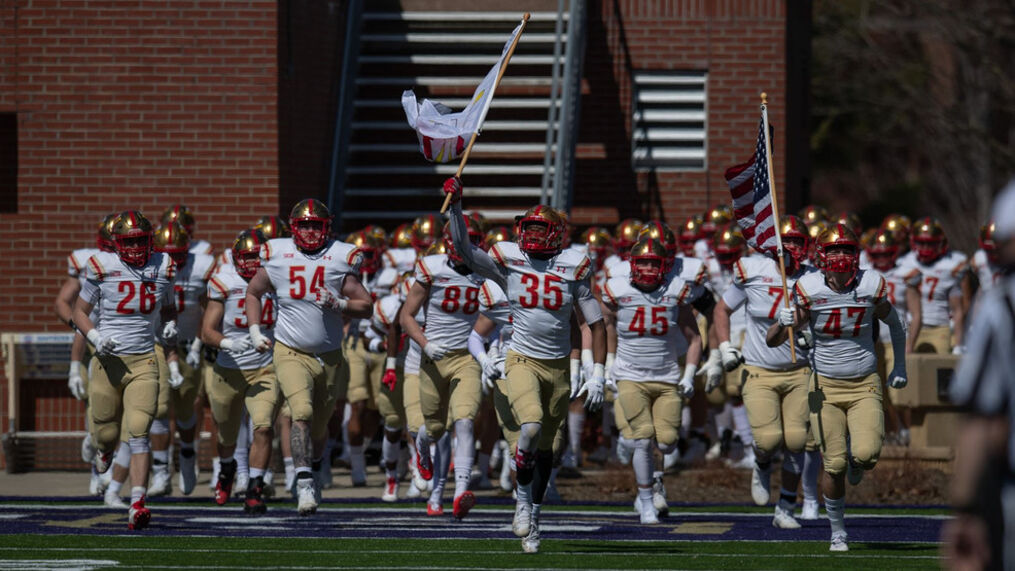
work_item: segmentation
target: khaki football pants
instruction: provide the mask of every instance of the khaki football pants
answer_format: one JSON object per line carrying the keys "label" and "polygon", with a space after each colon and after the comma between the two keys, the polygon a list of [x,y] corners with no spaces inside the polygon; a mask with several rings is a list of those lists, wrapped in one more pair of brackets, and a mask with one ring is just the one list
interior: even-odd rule
{"label": "khaki football pants", "polygon": [[867,376],[853,379],[834,379],[818,374],[816,380],[818,393],[817,398],[812,396],[812,401],[820,401],[820,409],[811,411],[811,427],[815,439],[821,447],[825,472],[835,475],[843,473],[847,470],[846,434],[850,439],[850,450],[853,462],[866,470],[872,469],[878,460],[884,438],[884,418],[882,406],[882,381],[876,372]]}
{"label": "khaki football pants", "polygon": [[623,417],[625,421],[622,428],[618,422],[623,437],[630,440],[655,438],[660,446],[667,447],[678,441],[683,401],[676,384],[656,381],[638,381],[618,380],[618,397],[614,404],[616,416]]}
{"label": "khaki football pants", "polygon": [[417,432],[424,424],[424,418],[420,406],[420,392],[419,387],[420,381],[420,377],[418,373],[413,374],[404,374],[404,378],[402,394],[404,413],[409,432]]}
{"label": "khaki football pants", "polygon": [[389,391],[388,387],[381,384],[377,394],[377,405],[385,427],[393,432],[406,427],[406,410],[403,403],[405,391],[405,376],[403,368],[399,366],[395,368],[397,381],[394,391]]}
{"label": "khaki football pants", "polygon": [[169,376],[170,374],[166,357],[165,347],[157,343],[155,345],[155,352],[158,368],[159,393],[156,413],[154,418],[168,419],[170,410],[171,390],[169,383]]}
{"label": "khaki football pants", "polygon": [[384,372],[386,353],[370,353],[367,348],[367,339],[350,336],[346,338],[343,344],[343,350],[348,366],[349,376],[347,392],[347,400],[351,403],[366,402],[366,408],[373,410],[380,410],[377,400],[381,385],[381,380]]}
{"label": "khaki football pants", "polygon": [[213,372],[213,377],[207,388],[211,411],[218,428],[218,444],[227,447],[235,445],[245,406],[255,429],[272,427],[279,408],[280,392],[273,365],[248,370],[232,369],[215,365]]}
{"label": "khaki football pants", "polygon": [[466,348],[450,351],[441,359],[435,362],[424,354],[421,358],[419,381],[420,405],[428,433],[435,441],[446,432],[448,424],[452,424],[459,419],[475,419],[481,400],[480,369],[478,364]]}
{"label": "khaki football pants", "polygon": [[281,392],[289,406],[293,421],[305,421],[311,423],[311,439],[318,440],[327,436],[327,425],[332,415],[339,395],[340,385],[338,381],[339,371],[343,361],[342,350],[338,349],[324,353],[312,354],[289,347],[276,340],[273,354],[276,374]]}
{"label": "khaki football pants", "polygon": [[505,362],[507,395],[511,406],[512,414],[520,426],[527,423],[542,423],[538,449],[545,451],[552,450],[557,431],[566,416],[569,402],[570,384],[570,365],[568,357],[547,360],[531,358],[509,350]]}
{"label": "khaki football pants", "polygon": [[788,371],[773,371],[744,364],[743,369],[746,374],[746,379],[743,384],[742,394],[756,447],[764,455],[773,454],[784,444],[790,452],[798,452],[804,449],[808,434],[808,384],[811,368],[803,367]]}
{"label": "khaki football pants", "polygon": [[[515,417],[506,390],[507,381],[505,377],[496,381],[492,394],[494,406],[500,428],[512,454],[516,454],[520,430],[520,426]],[[558,429],[553,442],[553,451],[556,456],[563,451],[565,444],[565,438],[562,424],[560,429]]]}
{"label": "khaki football pants", "polygon": [[121,440],[121,422],[125,438],[138,437],[147,437],[158,406],[159,396],[159,372],[155,352],[137,355],[123,355],[93,358],[90,365],[90,402],[92,439],[97,449],[104,452],[113,451]]}

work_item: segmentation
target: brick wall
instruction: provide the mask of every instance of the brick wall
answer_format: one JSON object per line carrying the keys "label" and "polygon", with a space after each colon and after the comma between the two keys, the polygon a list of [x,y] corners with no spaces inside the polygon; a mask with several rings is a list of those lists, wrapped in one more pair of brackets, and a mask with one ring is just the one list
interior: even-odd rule
{"label": "brick wall", "polygon": [[[770,121],[774,128],[776,189],[783,197],[784,166],[777,157],[784,157],[785,53],[785,15],[783,2],[775,0],[731,0],[724,2],[704,2],[688,0],[604,0],[590,2],[589,24],[576,179],[573,221],[577,223],[613,223],[624,217],[659,217],[672,224],[691,214],[704,212],[709,206],[730,198],[723,174],[726,168],[749,159],[757,139],[759,92],[768,92]],[[672,171],[634,172],[631,166],[631,72],[654,70],[707,70],[707,158],[705,171],[676,172]]]}
{"label": "brick wall", "polygon": [[[0,113],[17,113],[19,126],[18,212],[0,215],[0,265],[0,332],[62,330],[50,307],[65,275],[65,256],[73,249],[94,244],[95,225],[106,213],[134,207],[157,219],[164,207],[176,201],[190,205],[197,217],[197,236],[211,241],[219,250],[260,216],[278,211],[277,2],[266,0],[201,2],[18,0],[0,6]],[[6,431],[6,405],[0,421]]]}

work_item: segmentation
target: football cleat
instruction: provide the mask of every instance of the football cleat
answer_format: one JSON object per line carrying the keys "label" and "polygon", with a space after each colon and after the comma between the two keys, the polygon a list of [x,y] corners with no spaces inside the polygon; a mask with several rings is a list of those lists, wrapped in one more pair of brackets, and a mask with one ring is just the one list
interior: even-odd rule
{"label": "football cleat", "polygon": [[398,490],[398,482],[396,478],[392,477],[387,477],[381,499],[385,502],[396,502],[398,498],[397,494]]}
{"label": "football cleat", "polygon": [[151,484],[148,489],[148,496],[155,497],[170,495],[172,490],[171,479],[167,466],[161,466],[153,473]]}
{"label": "football cleat", "polygon": [[666,490],[661,473],[655,476],[652,488],[652,502],[654,507],[660,516],[664,517],[668,516],[669,510]]}
{"label": "football cleat", "polygon": [[221,506],[226,504],[230,498],[233,486],[233,479],[225,474],[224,472],[220,472],[220,476],[215,488],[214,496],[215,502],[217,505]]}
{"label": "football cleat", "polygon": [[266,513],[267,509],[266,505],[263,499],[263,483],[256,482],[251,482],[246,492],[244,502],[244,512],[249,515],[260,515]]}
{"label": "football cleat", "polygon": [[418,473],[420,478],[425,481],[430,481],[433,476],[433,468],[432,461],[429,454],[429,450],[425,453],[421,452],[417,454],[417,460],[416,464]]}
{"label": "football cleat", "polygon": [[221,463],[219,457],[214,457],[212,464],[212,471],[211,478],[209,481],[209,487],[210,491],[214,492],[218,481],[221,468]]}
{"label": "football cleat", "polygon": [[94,465],[96,473],[102,474],[109,470],[114,458],[115,453],[115,449],[110,451],[101,453],[97,452],[94,458]]}
{"label": "football cleat", "polygon": [[528,536],[530,531],[530,522],[532,514],[532,504],[520,501],[516,503],[516,508],[512,526],[512,531],[517,537],[524,538]]}
{"label": "football cleat", "polygon": [[236,475],[235,483],[232,487],[236,496],[240,496],[244,495],[250,484],[249,472],[238,472]]}
{"label": "football cleat", "polygon": [[474,494],[470,491],[467,491],[462,494],[454,498],[453,507],[453,517],[458,520],[464,519],[476,502]]}
{"label": "football cleat", "polygon": [[815,520],[819,519],[819,503],[815,500],[804,499],[801,514],[798,519],[807,520]]}
{"label": "football cleat", "polygon": [[89,486],[89,494],[93,496],[99,496],[103,495],[106,485],[101,475],[92,470],[91,472]]}
{"label": "football cleat", "polygon": [[124,508],[128,508],[128,504],[120,497],[118,493],[113,492],[107,489],[103,495],[104,503],[107,507],[123,509]]}
{"label": "football cleat", "polygon": [[304,516],[313,514],[317,511],[318,503],[313,478],[300,478],[296,480],[298,504],[297,506],[299,514]]}
{"label": "football cleat", "polygon": [[783,509],[781,505],[776,505],[772,525],[777,528],[784,529],[797,529],[801,528],[801,524],[795,519],[791,511]]}
{"label": "football cleat", "polygon": [[442,503],[437,503],[427,502],[427,516],[441,516],[444,512]]}
{"label": "football cleat", "polygon": [[142,496],[142,498],[130,506],[128,513],[128,529],[133,530],[141,530],[148,526],[151,518],[151,514],[144,504],[146,498]]}
{"label": "football cleat", "polygon": [[528,529],[528,532],[522,540],[522,548],[524,553],[538,553],[540,545],[540,537],[538,519],[534,512],[530,514]]}
{"label": "football cleat", "polygon": [[196,486],[197,480],[196,453],[193,452],[188,456],[181,451],[179,458],[179,467],[180,471],[178,484],[181,491],[185,496],[191,494]]}
{"label": "football cleat", "polygon": [[752,472],[751,485],[751,491],[752,497],[756,505],[762,506],[767,505],[770,499],[770,487],[771,467],[763,471],[756,463]]}
{"label": "football cleat", "polygon": [[660,523],[658,517],[657,511],[652,502],[644,502],[641,497],[637,495],[635,502],[635,509],[638,513],[640,518],[640,523],[650,525]]}
{"label": "football cleat", "polygon": [[844,531],[840,532],[834,532],[832,535],[829,551],[836,552],[849,552],[848,542],[847,544],[848,537],[847,532]]}

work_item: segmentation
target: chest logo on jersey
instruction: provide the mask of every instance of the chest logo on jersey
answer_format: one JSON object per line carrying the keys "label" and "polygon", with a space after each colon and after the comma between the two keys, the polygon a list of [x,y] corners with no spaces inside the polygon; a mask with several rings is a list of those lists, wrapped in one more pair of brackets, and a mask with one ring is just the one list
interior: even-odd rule
{"label": "chest logo on jersey", "polygon": [[246,288],[233,288],[229,291],[231,295],[245,295],[246,291]]}
{"label": "chest logo on jersey", "polygon": [[290,253],[292,252],[288,253],[284,253],[283,255],[283,258],[285,258],[289,259],[294,258],[294,253]]}
{"label": "chest logo on jersey", "polygon": [[566,266],[563,266],[559,265],[555,267],[556,271],[562,274],[566,273],[567,269]]}
{"label": "chest logo on jersey", "polygon": [[511,259],[511,264],[515,266],[525,266],[526,264],[527,263],[523,260],[513,259],[512,261]]}
{"label": "chest logo on jersey", "polygon": [[762,283],[773,283],[775,282],[775,278],[766,276],[761,278]]}

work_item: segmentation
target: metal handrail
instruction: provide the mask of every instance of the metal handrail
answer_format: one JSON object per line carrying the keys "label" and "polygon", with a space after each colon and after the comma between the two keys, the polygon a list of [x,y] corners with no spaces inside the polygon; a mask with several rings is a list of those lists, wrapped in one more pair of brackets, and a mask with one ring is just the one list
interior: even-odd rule
{"label": "metal handrail", "polygon": [[586,27],[586,0],[572,0],[570,7],[567,44],[565,62],[560,124],[554,170],[554,195],[551,201],[551,206],[569,212],[572,207],[575,160],[578,132],[580,108],[582,71],[585,49]]}
{"label": "metal handrail", "polygon": [[335,217],[336,228],[341,228],[346,166],[352,130],[351,125],[355,108],[354,102],[357,86],[358,69],[360,46],[360,33],[363,14],[363,0],[350,0],[348,4],[339,100],[335,122],[327,202],[329,209]]}
{"label": "metal handrail", "polygon": [[544,157],[544,168],[542,178],[540,204],[547,204],[548,200],[551,168],[551,159],[554,155],[557,140],[558,128],[556,124],[558,111],[555,103],[560,92],[561,52],[563,40],[562,36],[564,17],[564,6],[565,0],[558,0],[558,8],[555,29],[556,40],[554,46],[550,103],[548,110],[548,120],[546,134],[546,147]]}

